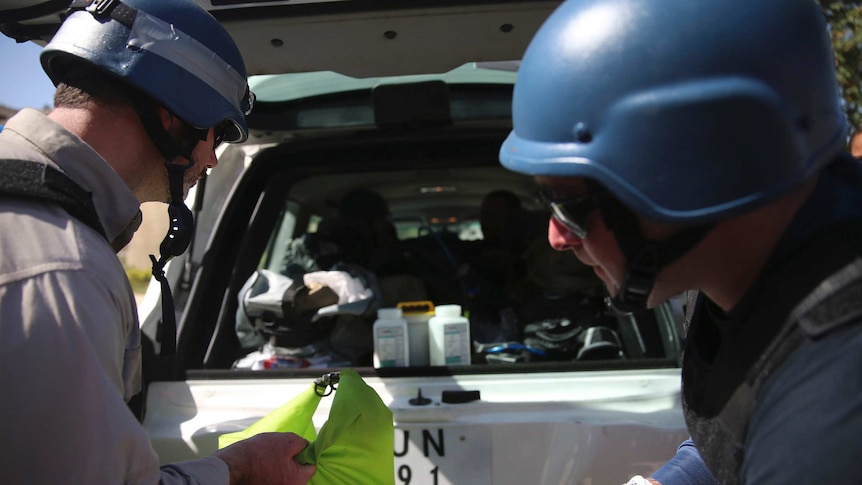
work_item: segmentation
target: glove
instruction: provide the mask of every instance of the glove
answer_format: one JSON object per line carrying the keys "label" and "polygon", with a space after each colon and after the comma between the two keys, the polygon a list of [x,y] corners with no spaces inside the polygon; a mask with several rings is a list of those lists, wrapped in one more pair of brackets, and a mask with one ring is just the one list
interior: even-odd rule
{"label": "glove", "polygon": [[660,484],[654,480],[645,478],[640,475],[636,475],[629,480],[625,485],[651,485]]}

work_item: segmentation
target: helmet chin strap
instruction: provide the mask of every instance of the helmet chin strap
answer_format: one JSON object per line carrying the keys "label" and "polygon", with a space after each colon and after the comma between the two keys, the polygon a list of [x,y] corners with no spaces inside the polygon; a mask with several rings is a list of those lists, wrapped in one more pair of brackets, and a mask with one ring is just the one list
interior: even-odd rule
{"label": "helmet chin strap", "polygon": [[[161,285],[162,307],[162,319],[157,331],[157,339],[161,344],[160,356],[174,356],[176,352],[177,329],[173,298],[163,267],[174,257],[180,255],[189,247],[194,231],[194,218],[192,212],[185,204],[183,199],[185,171],[195,165],[192,151],[201,138],[195,135],[189,135],[178,141],[173,138],[162,125],[155,105],[141,97],[134,97],[136,110],[143,126],[150,138],[165,158],[165,165],[167,172],[170,198],[168,206],[169,224],[168,232],[160,245],[160,255],[158,259],[153,255],[149,256],[152,263],[152,274]],[[185,158],[188,162],[184,164],[172,163],[179,157]],[[173,365],[172,372],[176,375],[179,369]]]}
{"label": "helmet chin strap", "polygon": [[[167,233],[160,245],[160,256],[158,260],[153,254],[149,255],[152,265],[152,274],[161,285],[162,309],[162,318],[157,333],[157,340],[161,343],[160,356],[172,356],[176,354],[177,329],[174,303],[170,286],[163,268],[168,261],[184,252],[190,244],[194,229],[194,221],[193,214],[183,201],[183,183],[185,170],[194,165],[193,161],[183,165],[173,164],[170,160],[166,160],[171,198],[168,206],[169,228]],[[176,373],[178,369],[175,368],[171,371]]]}
{"label": "helmet chin strap", "polygon": [[601,211],[603,221],[615,236],[622,252],[626,259],[625,274],[616,295],[609,299],[611,308],[620,313],[629,313],[646,309],[649,296],[661,271],[696,246],[714,228],[715,223],[702,224],[683,228],[664,241],[648,241],[644,238],[635,214],[614,199],[612,203]]}

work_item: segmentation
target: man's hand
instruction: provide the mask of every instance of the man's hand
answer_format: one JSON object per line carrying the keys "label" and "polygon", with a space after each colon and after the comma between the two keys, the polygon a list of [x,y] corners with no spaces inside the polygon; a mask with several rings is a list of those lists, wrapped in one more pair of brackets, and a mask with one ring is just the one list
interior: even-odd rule
{"label": "man's hand", "polygon": [[295,461],[295,456],[308,445],[308,441],[293,433],[261,433],[250,438],[233,444],[213,454],[228,464],[231,485],[269,485],[305,485],[315,473],[316,465],[302,465]]}

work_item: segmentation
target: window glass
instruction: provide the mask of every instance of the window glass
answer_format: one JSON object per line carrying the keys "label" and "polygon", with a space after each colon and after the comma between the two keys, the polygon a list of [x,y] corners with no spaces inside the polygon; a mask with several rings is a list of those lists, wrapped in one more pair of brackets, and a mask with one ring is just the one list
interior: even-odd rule
{"label": "window glass", "polygon": [[296,226],[297,218],[298,204],[287,200],[282,211],[277,225],[270,238],[267,250],[261,259],[261,263],[258,267],[273,270],[280,270],[282,262],[286,256],[289,241],[292,239]]}
{"label": "window glass", "polygon": [[[532,200],[535,192],[532,180],[509,180],[498,166],[482,171],[442,169],[400,173],[337,173],[303,179],[276,196],[288,199],[275,223],[261,268],[270,272],[253,274],[244,285],[243,306],[236,319],[245,356],[235,363],[235,368],[312,367],[367,367],[373,365],[374,339],[372,330],[378,310],[425,300],[435,307],[455,304],[469,321],[469,340],[462,342],[470,349],[472,365],[603,362],[623,367],[659,358],[675,366],[679,350],[674,331],[674,317],[666,307],[622,316],[609,311],[604,303],[601,280],[571,253],[556,251],[548,246],[546,231],[549,215]],[[515,195],[523,204],[514,214],[506,204],[487,204],[502,192]],[[341,204],[341,199],[356,189],[372,186],[380,192],[358,198],[355,204]],[[428,329],[428,313],[413,317],[408,332]],[[422,191],[427,182],[446,182],[447,191]],[[487,206],[506,213],[488,217]],[[487,181],[504,180],[505,188]]]}
{"label": "window glass", "polygon": [[460,241],[477,241],[483,238],[480,224],[478,220],[466,220],[462,221],[452,220],[444,220],[440,218],[432,218],[429,225],[419,219],[401,219],[393,221],[396,229],[399,240],[407,240],[430,234],[431,231],[438,233],[454,234]]}

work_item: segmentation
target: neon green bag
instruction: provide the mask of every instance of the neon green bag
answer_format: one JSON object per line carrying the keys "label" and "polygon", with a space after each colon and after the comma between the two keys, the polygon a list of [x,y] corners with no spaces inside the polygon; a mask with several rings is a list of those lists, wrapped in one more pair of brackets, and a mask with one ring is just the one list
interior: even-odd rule
{"label": "neon green bag", "polygon": [[[368,386],[354,370],[349,369],[321,378],[330,382],[318,381],[305,391],[242,431],[220,435],[219,440],[219,449],[262,432],[293,432],[308,440],[311,444],[295,457],[302,464],[317,464],[317,471],[309,483],[313,485],[379,485],[394,484],[394,429],[391,412],[372,388]],[[337,387],[328,419],[317,434],[312,421],[312,417],[321,399],[328,384],[335,388],[337,380]]]}

